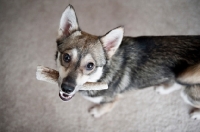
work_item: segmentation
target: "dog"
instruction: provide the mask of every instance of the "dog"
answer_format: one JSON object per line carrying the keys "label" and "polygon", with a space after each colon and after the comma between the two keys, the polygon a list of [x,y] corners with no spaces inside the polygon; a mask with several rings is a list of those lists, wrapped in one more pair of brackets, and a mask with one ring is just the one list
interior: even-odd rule
{"label": "dog", "polygon": [[[166,94],[179,89],[183,89],[181,95],[186,102],[196,108],[200,108],[200,40],[200,36],[151,36],[129,37],[123,36],[124,32],[124,28],[121,26],[109,31],[105,35],[99,36],[92,35],[81,30],[79,26],[77,17],[74,9],[70,4],[62,14],[58,31],[56,58],[56,62],[59,73],[58,85],[60,90],[59,95],[63,101],[69,101],[77,92],[81,93],[86,99],[98,104],[90,109],[89,112],[92,116],[98,118],[112,110],[119,99],[121,94],[132,89],[142,89],[148,87],[155,87],[156,91],[162,94]],[[78,89],[78,86],[82,85],[87,82],[103,82],[107,83],[109,88],[105,90],[98,90],[82,91]],[[196,109],[190,116],[194,119],[200,119],[200,109]]]}

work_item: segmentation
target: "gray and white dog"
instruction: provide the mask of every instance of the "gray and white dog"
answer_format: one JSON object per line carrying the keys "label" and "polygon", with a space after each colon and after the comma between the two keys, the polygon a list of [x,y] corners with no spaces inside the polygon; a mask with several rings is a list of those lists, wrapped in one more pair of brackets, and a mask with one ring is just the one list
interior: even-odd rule
{"label": "gray and white dog", "polygon": [[[136,89],[141,89],[152,86],[156,86],[156,91],[160,93],[168,93],[181,88],[183,89],[182,96],[186,102],[195,107],[200,109],[200,36],[152,36],[130,37],[123,37],[124,27],[118,27],[101,36],[97,36],[86,33],[80,29],[74,8],[70,5],[69,5],[62,14],[58,33],[57,44],[56,61],[59,72],[59,86],[60,90],[59,94],[62,100],[67,101],[71,99],[75,94],[78,91],[86,98],[91,101],[99,104],[89,110],[90,113],[95,117],[99,117],[112,110],[119,98],[120,94],[135,88]],[[108,84],[109,88],[105,90],[80,91],[77,86],[82,85],[87,82],[104,82]],[[200,119],[200,110],[198,109],[191,114],[191,117],[195,119]]]}

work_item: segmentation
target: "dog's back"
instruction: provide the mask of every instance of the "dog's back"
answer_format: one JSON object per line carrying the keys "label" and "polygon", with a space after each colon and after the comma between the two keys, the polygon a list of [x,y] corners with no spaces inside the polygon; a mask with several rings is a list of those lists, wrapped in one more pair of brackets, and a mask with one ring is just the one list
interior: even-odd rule
{"label": "dog's back", "polygon": [[[120,87],[125,87],[129,89],[129,87],[142,88],[151,86],[156,85],[169,80],[170,79],[174,79],[185,70],[190,67],[194,65],[198,65],[200,62],[200,36],[149,36],[147,37],[124,37],[122,42],[119,48],[115,54],[107,67],[104,72],[109,77],[110,81],[110,86],[115,88]],[[105,81],[105,76],[101,79]]]}

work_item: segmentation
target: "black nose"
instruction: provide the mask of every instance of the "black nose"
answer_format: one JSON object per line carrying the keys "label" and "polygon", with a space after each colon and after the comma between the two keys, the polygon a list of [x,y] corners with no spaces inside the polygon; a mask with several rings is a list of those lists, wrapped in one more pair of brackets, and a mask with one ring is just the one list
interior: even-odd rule
{"label": "black nose", "polygon": [[61,87],[62,91],[69,94],[74,91],[74,87],[68,85],[63,83],[62,85],[61,83]]}

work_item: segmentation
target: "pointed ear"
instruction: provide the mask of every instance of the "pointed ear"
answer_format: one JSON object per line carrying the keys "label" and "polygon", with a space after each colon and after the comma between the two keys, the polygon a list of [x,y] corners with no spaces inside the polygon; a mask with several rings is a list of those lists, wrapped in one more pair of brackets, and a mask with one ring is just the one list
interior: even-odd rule
{"label": "pointed ear", "polygon": [[74,6],[69,5],[62,14],[60,21],[59,30],[58,32],[60,37],[61,36],[63,35],[68,36],[73,32],[77,30],[79,30],[78,22],[75,11],[73,7]]}
{"label": "pointed ear", "polygon": [[109,58],[110,59],[115,53],[121,43],[123,36],[124,32],[124,28],[123,27],[119,27],[117,28],[116,28],[108,32],[107,34],[100,38],[100,40],[102,43],[105,50],[106,51]]}

